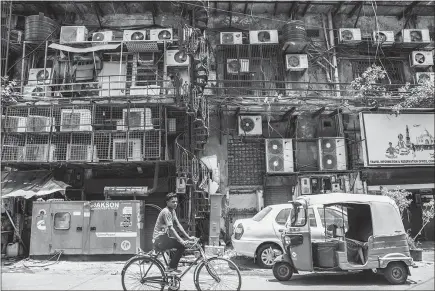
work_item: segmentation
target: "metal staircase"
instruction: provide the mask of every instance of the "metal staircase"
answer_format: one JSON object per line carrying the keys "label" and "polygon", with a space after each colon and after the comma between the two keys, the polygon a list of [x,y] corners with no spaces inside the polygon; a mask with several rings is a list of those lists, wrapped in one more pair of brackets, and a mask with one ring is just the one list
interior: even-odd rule
{"label": "metal staircase", "polygon": [[[189,87],[182,87],[180,91],[182,92],[180,100],[186,110],[188,117],[189,126],[188,132],[183,133],[178,136],[175,141],[176,147],[176,152],[175,156],[177,177],[185,179],[192,210],[192,218],[189,224],[193,229],[199,220],[208,218],[210,210],[210,205],[208,189],[212,173],[199,157],[208,139],[209,133],[209,106],[208,101],[203,93],[208,74],[208,64],[209,48],[207,40],[197,29],[184,26],[185,32],[181,46],[191,57],[192,70],[191,79],[192,81]],[[201,77],[195,76],[197,71],[201,71]],[[196,80],[205,80],[205,83],[200,83]]]}

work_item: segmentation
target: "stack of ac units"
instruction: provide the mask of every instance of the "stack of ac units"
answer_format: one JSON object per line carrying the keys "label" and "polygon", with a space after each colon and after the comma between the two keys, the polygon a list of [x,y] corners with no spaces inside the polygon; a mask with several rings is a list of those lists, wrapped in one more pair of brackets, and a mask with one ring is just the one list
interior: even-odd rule
{"label": "stack of ac units", "polygon": [[351,45],[355,45],[361,43],[362,39],[361,38],[361,30],[358,28],[340,28],[339,31],[339,42],[340,44]]}
{"label": "stack of ac units", "polygon": [[410,56],[410,63],[411,67],[419,67],[423,68],[434,65],[433,56],[433,52],[431,51],[413,51]]}
{"label": "stack of ac units", "polygon": [[293,150],[292,139],[265,139],[266,157],[266,167],[267,173],[290,173],[294,172]]}
{"label": "stack of ac units", "polygon": [[60,44],[67,44],[72,43],[83,42],[87,41],[88,35],[88,31],[86,27],[84,26],[63,26],[61,27],[60,40]]}
{"label": "stack of ac units", "polygon": [[346,170],[347,168],[346,146],[345,143],[344,138],[334,138],[319,138],[318,142],[319,154],[319,169],[322,171],[329,171]]}
{"label": "stack of ac units", "polygon": [[69,161],[74,161],[97,162],[98,160],[97,153],[97,149],[95,145],[92,148],[92,145],[84,144],[68,144],[67,147],[67,153],[66,160]]}
{"label": "stack of ac units", "polygon": [[115,161],[140,161],[142,158],[142,142],[140,138],[129,138],[127,143],[127,138],[113,138],[113,144],[112,159]]}
{"label": "stack of ac units", "polygon": [[238,118],[238,134],[241,136],[255,136],[262,135],[262,119],[261,115],[254,115],[256,116],[248,115],[239,115]]}
{"label": "stack of ac units", "polygon": [[131,108],[129,109],[123,109],[123,118],[119,121],[117,126],[117,130],[121,130],[124,131],[128,129],[131,130],[148,130],[153,129],[152,117],[152,113],[150,108]]}

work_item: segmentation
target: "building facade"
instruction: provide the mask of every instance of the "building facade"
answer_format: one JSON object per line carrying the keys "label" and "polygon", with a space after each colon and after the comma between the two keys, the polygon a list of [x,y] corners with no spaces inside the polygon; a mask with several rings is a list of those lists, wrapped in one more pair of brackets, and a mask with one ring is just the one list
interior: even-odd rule
{"label": "building facade", "polygon": [[[47,168],[58,178],[69,185],[66,195],[73,200],[131,199],[134,187],[143,187],[138,197],[151,207],[145,213],[145,228],[152,230],[159,206],[163,206],[164,193],[175,191],[183,195],[179,216],[192,232],[205,237],[210,235],[210,224],[217,223],[228,238],[232,231],[232,222],[238,218],[251,216],[267,205],[286,202],[299,195],[322,194],[331,195],[335,192],[376,193],[383,187],[398,185],[413,192],[412,218],[409,226],[415,233],[421,224],[421,203],[434,195],[433,110],[415,110],[410,122],[406,121],[407,114],[394,116],[391,106],[401,101],[399,88],[406,83],[419,84],[420,77],[433,80],[434,21],[429,8],[432,2],[377,2],[376,7],[370,2],[296,2],[290,1],[260,2],[185,2],[162,1],[114,3],[115,11],[104,2],[67,4],[51,2],[45,6],[20,2],[12,3],[8,40],[8,62],[2,75],[14,76],[18,81],[19,103],[3,107],[2,138],[2,165],[19,170]],[[382,67],[387,73],[381,84],[391,95],[363,94],[351,84],[374,64]],[[221,221],[210,222],[210,195],[215,193],[223,194]],[[381,125],[384,132],[394,131],[395,139],[386,135],[370,136],[374,131],[380,133]],[[34,28],[37,21],[48,28],[48,33]],[[388,158],[389,141],[395,154]],[[433,240],[433,233],[427,232],[425,238]],[[423,120],[416,127],[415,118]],[[22,39],[14,39],[21,31]],[[12,14],[27,15],[25,19]],[[383,120],[373,121],[373,116]]]}

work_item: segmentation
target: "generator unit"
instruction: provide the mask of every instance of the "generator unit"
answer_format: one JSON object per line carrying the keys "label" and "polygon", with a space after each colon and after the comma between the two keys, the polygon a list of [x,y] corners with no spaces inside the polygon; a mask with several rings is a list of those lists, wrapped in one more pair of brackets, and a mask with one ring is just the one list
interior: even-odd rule
{"label": "generator unit", "polygon": [[145,238],[143,234],[144,216],[144,206],[143,201],[133,200],[108,200],[104,201],[46,201],[33,203],[30,251],[31,256],[50,255],[60,252],[67,255],[134,254],[136,253],[138,247],[144,248]]}

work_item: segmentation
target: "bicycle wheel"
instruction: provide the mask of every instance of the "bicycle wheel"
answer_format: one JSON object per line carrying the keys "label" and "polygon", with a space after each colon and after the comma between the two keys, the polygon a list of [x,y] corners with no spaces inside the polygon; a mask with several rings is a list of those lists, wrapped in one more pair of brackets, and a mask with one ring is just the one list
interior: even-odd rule
{"label": "bicycle wheel", "polygon": [[198,290],[240,290],[241,286],[241,277],[240,272],[238,268],[232,261],[222,258],[219,257],[215,258],[211,258],[204,262],[199,265],[195,280],[197,285]]}
{"label": "bicycle wheel", "polygon": [[161,265],[155,259],[147,257],[139,257],[133,259],[128,263],[124,267],[121,274],[122,276],[122,286],[124,291],[131,290],[163,290],[166,282],[165,280],[164,271]]}

